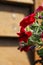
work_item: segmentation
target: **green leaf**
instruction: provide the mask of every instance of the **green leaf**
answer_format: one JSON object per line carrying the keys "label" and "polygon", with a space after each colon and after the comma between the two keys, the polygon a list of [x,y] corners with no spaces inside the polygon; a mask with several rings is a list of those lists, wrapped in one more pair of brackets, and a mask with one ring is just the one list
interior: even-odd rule
{"label": "green leaf", "polygon": [[37,42],[37,44],[41,46],[43,45],[43,42],[41,41]]}
{"label": "green leaf", "polygon": [[43,26],[43,20],[41,23],[41,26]]}
{"label": "green leaf", "polygon": [[43,26],[40,26],[42,30],[43,30]]}
{"label": "green leaf", "polygon": [[37,51],[38,55],[43,56],[43,48]]}
{"label": "green leaf", "polygon": [[26,29],[26,31],[30,31],[31,30],[29,26],[27,26]]}
{"label": "green leaf", "polygon": [[39,35],[35,34],[33,34],[31,38],[33,41],[39,41],[40,38]]}
{"label": "green leaf", "polygon": [[42,17],[43,16],[43,12],[41,12]]}
{"label": "green leaf", "polygon": [[32,25],[34,26],[38,26],[40,25],[36,22]]}
{"label": "green leaf", "polygon": [[32,45],[33,43],[31,39],[29,37],[28,41],[28,45]]}
{"label": "green leaf", "polygon": [[36,19],[38,19],[38,16],[35,16]]}

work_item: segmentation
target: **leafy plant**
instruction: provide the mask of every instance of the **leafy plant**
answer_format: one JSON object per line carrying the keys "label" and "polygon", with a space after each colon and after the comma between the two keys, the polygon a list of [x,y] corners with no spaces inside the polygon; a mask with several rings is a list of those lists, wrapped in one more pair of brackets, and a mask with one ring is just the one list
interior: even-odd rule
{"label": "leafy plant", "polygon": [[[43,47],[41,50],[40,48],[43,46],[43,6],[39,6],[38,9],[35,10],[35,12],[25,17],[20,23],[20,31],[21,32],[17,33],[19,37],[20,42],[18,50],[19,48],[21,52],[22,51],[26,51],[26,52],[34,48],[34,47],[38,47],[39,49],[38,51],[37,51],[40,56],[43,55]],[[39,25],[39,20],[41,20],[41,23]]]}

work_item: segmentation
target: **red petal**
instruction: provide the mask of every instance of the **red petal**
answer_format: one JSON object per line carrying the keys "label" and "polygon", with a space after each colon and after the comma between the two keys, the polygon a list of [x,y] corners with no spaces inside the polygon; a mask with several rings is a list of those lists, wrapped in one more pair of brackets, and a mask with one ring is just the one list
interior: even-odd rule
{"label": "red petal", "polygon": [[32,32],[30,31],[28,32],[27,33],[27,34],[29,38],[32,34]]}
{"label": "red petal", "polygon": [[24,27],[24,28],[29,25],[32,24],[35,20],[34,16],[36,15],[34,13],[26,17],[20,22],[20,26]]}
{"label": "red petal", "polygon": [[20,33],[18,33],[16,34],[20,36]]}
{"label": "red petal", "polygon": [[26,38],[23,38],[23,40],[26,44],[28,40],[28,37],[24,37]]}
{"label": "red petal", "polygon": [[35,12],[38,12],[43,11],[43,6],[39,6],[36,10]]}
{"label": "red petal", "polygon": [[41,38],[42,43],[43,42],[43,38]]}
{"label": "red petal", "polygon": [[30,46],[25,46],[24,49],[25,53],[26,52],[30,50]]}
{"label": "red petal", "polygon": [[20,32],[20,33],[24,33],[25,31],[23,27],[21,27]]}
{"label": "red petal", "polygon": [[43,38],[43,31],[42,34],[41,33],[40,37]]}
{"label": "red petal", "polygon": [[23,39],[22,37],[19,37],[19,40],[20,42],[24,40]]}

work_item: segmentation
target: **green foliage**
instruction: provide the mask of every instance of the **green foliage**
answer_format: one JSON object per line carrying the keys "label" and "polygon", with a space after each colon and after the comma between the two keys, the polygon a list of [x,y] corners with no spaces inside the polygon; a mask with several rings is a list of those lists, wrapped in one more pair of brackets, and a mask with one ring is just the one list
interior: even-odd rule
{"label": "green foliage", "polygon": [[28,45],[33,45],[33,42],[30,37],[28,40]]}
{"label": "green foliage", "polygon": [[[38,16],[41,14],[42,17],[43,15],[43,11],[42,13],[37,13],[35,17],[36,18],[36,22],[29,27],[33,30],[33,35],[29,38],[28,43],[29,44],[33,44],[37,46],[38,47],[39,47],[43,46],[43,41],[41,41],[40,36],[43,31],[43,17],[42,20],[41,25],[39,25],[38,20]],[[37,51],[38,55],[43,56],[43,48],[41,49],[40,49]]]}
{"label": "green foliage", "polygon": [[41,23],[40,29],[41,27],[42,32],[43,30],[43,20]]}
{"label": "green foliage", "polygon": [[38,55],[43,56],[43,48],[37,51]]}
{"label": "green foliage", "polygon": [[41,13],[41,16],[43,16],[43,10]]}
{"label": "green foliage", "polygon": [[43,26],[43,20],[41,23],[41,26]]}
{"label": "green foliage", "polygon": [[[35,22],[35,23],[30,26],[30,30],[33,30],[33,34],[28,40],[28,44],[30,45],[34,44],[34,45],[38,44],[36,45],[41,46],[43,45],[43,43],[40,38],[40,35],[43,30],[43,20],[41,24],[42,25],[39,25],[38,20]],[[36,16],[37,18],[36,19],[38,19],[38,14]]]}
{"label": "green foliage", "polygon": [[26,31],[30,31],[31,30],[29,26],[27,26],[26,29]]}

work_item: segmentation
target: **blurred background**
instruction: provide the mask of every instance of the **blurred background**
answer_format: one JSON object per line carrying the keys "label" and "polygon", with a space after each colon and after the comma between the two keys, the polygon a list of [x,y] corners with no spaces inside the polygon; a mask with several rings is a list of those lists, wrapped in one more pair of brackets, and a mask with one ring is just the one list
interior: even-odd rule
{"label": "blurred background", "polygon": [[[19,42],[18,37],[16,33],[19,32],[19,24],[22,19],[26,16],[32,13],[33,11],[34,13],[34,11],[38,6],[42,5],[43,1],[43,0],[0,0],[0,65],[32,65],[35,60],[40,59],[40,58],[37,54],[35,50],[35,49],[28,52],[29,53],[21,52],[17,49],[19,44]],[[38,63],[37,65],[42,65]]]}

